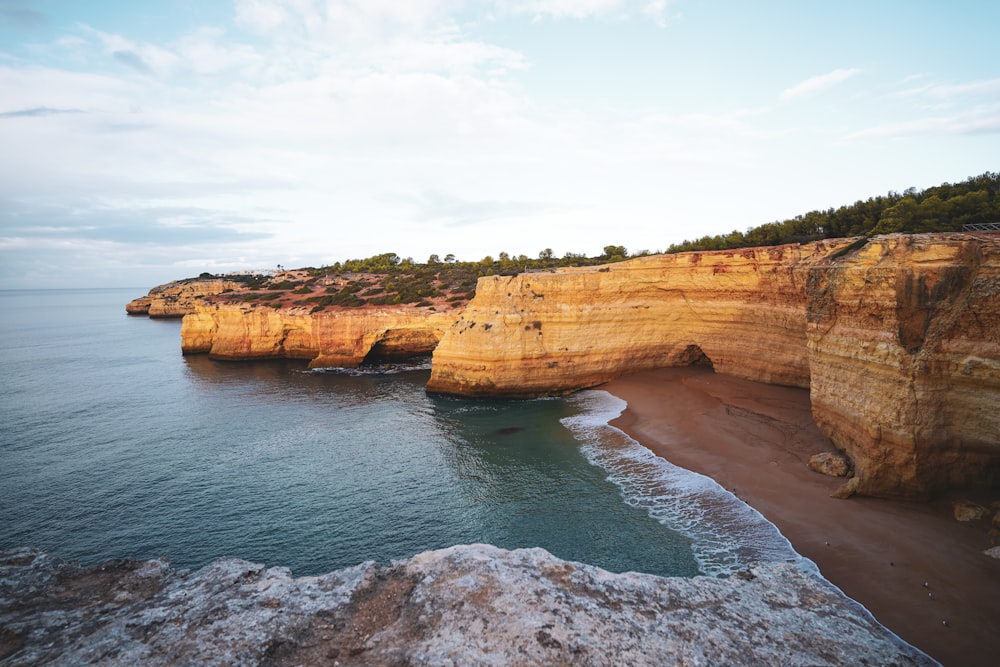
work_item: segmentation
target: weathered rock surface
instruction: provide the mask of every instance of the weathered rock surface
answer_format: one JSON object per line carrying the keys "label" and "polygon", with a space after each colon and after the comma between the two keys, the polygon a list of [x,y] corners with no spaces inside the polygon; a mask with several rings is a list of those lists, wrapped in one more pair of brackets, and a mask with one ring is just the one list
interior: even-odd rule
{"label": "weathered rock surface", "polygon": [[824,581],[786,564],[760,566],[730,578],[663,578],[637,573],[613,574],[591,566],[562,561],[539,549],[505,551],[481,544],[429,552],[384,566],[370,562],[322,576],[293,579],[288,571],[226,558],[193,573],[172,571],[163,561],[118,561],[81,570],[27,549],[0,554],[0,664],[14,666],[49,664],[153,665],[450,664],[475,665],[663,665],[833,665],[860,664],[927,665],[936,663],[877,624],[869,614]]}
{"label": "weathered rock surface", "polygon": [[430,354],[455,316],[452,312],[437,312],[406,305],[378,308],[343,308],[311,313],[308,307],[274,309],[261,305],[198,303],[194,312],[184,317],[181,330],[182,350],[185,354],[207,353],[214,359],[241,360],[268,358],[288,358],[309,359],[311,367],[356,367],[367,359],[390,360]]}
{"label": "weathered rock surface", "polygon": [[809,468],[816,472],[833,477],[844,477],[851,473],[850,462],[845,456],[839,454],[828,452],[821,452],[810,457],[808,464]]}
{"label": "weathered rock surface", "polygon": [[1000,326],[1000,239],[958,234],[926,234],[831,240],[811,244],[646,257],[612,265],[480,279],[475,297],[435,350],[429,390],[457,395],[523,397],[567,393],[635,371],[700,362],[712,364],[716,371],[763,382],[809,387],[817,426],[852,460],[855,473],[842,492],[909,498],[956,486],[1000,483]]}
{"label": "weathered rock surface", "polygon": [[221,279],[196,278],[176,281],[152,288],[147,296],[135,299],[126,305],[126,312],[135,315],[146,315],[156,318],[178,318],[193,312],[202,298],[208,295],[220,294],[225,291],[239,289],[242,285],[237,282]]}
{"label": "weathered rock surface", "polygon": [[607,266],[480,278],[475,297],[459,320],[448,331],[436,351],[428,390],[461,395],[527,397],[563,393],[596,385],[626,373],[709,361],[717,371],[757,381],[803,387],[809,385],[809,362],[806,341],[806,284],[809,267],[851,242],[842,240],[798,246],[790,245],[723,252],[649,256]]}
{"label": "weathered rock surface", "polygon": [[877,236],[857,251],[826,259],[810,271],[808,287],[808,341],[812,411],[817,424],[854,462],[855,474],[846,489],[869,495],[918,496],[935,490],[975,483],[992,486],[1000,483],[1000,323],[1000,236],[991,241],[960,234]]}

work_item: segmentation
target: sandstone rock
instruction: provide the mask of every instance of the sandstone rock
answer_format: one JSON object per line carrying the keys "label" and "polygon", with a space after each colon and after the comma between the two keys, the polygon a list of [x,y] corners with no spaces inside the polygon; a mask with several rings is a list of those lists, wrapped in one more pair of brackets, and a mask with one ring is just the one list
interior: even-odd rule
{"label": "sandstone rock", "polygon": [[964,522],[980,520],[989,514],[989,510],[978,504],[968,500],[959,500],[953,502],[953,513],[956,520]]}
{"label": "sandstone rock", "polygon": [[960,234],[882,235],[849,253],[822,261],[809,270],[807,285],[810,391],[816,424],[853,460],[859,494],[889,496],[924,496],[935,491],[968,484],[993,485],[1000,481],[1000,405],[1000,239],[989,241]]}
{"label": "sandstone rock", "polygon": [[155,287],[144,297],[137,298],[126,305],[126,311],[130,314],[144,314],[156,318],[179,318],[195,311],[201,298],[208,295],[219,294],[225,291],[239,289],[241,284],[233,281],[213,278],[196,278],[176,281]]}
{"label": "sandstone rock", "polygon": [[897,497],[923,497],[937,490],[966,485],[994,485],[1000,481],[1000,314],[1000,241],[960,234],[921,234],[833,240],[810,244],[645,257],[613,265],[480,279],[474,300],[447,331],[435,351],[428,390],[448,394],[489,397],[526,397],[560,394],[595,385],[629,372],[697,362],[711,363],[716,371],[758,381],[810,388],[815,423],[852,462],[855,476],[843,493]]}
{"label": "sandstone rock", "polygon": [[152,297],[148,296],[137,298],[126,304],[126,312],[131,315],[148,315],[152,300]]}
{"label": "sandstone rock", "polygon": [[474,299],[447,332],[435,352],[429,391],[462,395],[526,397],[564,393],[599,384],[627,373],[697,362],[712,365],[716,371],[767,383],[808,387],[810,370],[806,344],[806,296],[804,288],[808,267],[850,242],[841,240],[821,243],[644,257],[606,266],[480,278]]}
{"label": "sandstone rock", "polygon": [[851,469],[849,460],[841,454],[829,452],[822,452],[811,456],[808,463],[809,468],[816,472],[833,477],[844,477],[850,474]]}
{"label": "sandstone rock", "polygon": [[453,312],[436,312],[407,305],[373,308],[328,309],[314,314],[306,307],[275,309],[257,304],[197,303],[194,312],[184,317],[181,329],[181,347],[184,354],[208,353],[213,359],[238,360],[269,358],[293,358],[310,360],[310,367],[357,367],[370,355],[380,360],[390,360],[429,354],[437,344],[445,328],[456,318]]}
{"label": "sandstone rock", "polygon": [[883,628],[862,608],[821,579],[787,564],[760,565],[731,578],[663,578],[637,573],[613,574],[591,566],[562,561],[539,549],[505,551],[483,544],[429,552],[384,566],[372,562],[317,577],[293,579],[288,571],[231,559],[219,560],[194,573],[172,571],[161,561],[118,561],[81,569],[28,550],[0,553],[0,659],[5,665],[68,664],[136,665],[467,664],[682,665],[861,664],[930,665],[936,663]]}

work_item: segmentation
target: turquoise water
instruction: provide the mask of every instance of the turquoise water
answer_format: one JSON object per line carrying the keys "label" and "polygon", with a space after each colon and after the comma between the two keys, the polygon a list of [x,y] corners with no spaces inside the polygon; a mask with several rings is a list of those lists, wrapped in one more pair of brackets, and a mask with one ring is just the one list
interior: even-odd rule
{"label": "turquoise water", "polygon": [[540,546],[565,559],[587,562],[615,571],[635,570],[665,575],[725,574],[756,559],[795,559],[785,541],[760,517],[704,478],[673,468],[605,424],[624,404],[603,392],[584,392],[568,399],[490,402],[427,396],[427,365],[371,369],[362,372],[312,371],[294,362],[221,363],[180,354],[179,322],[125,316],[124,304],[142,290],[0,291],[0,548],[30,546],[88,564],[111,558],[168,557],[176,567],[197,567],[223,555],[290,567],[297,576],[315,574],[373,559],[383,562],[459,543],[485,542],[508,548]]}

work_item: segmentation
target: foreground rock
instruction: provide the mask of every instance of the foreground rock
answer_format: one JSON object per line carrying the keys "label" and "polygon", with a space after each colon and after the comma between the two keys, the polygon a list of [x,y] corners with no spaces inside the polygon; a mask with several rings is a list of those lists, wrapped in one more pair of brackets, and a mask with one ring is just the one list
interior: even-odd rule
{"label": "foreground rock", "polygon": [[322,576],[293,579],[286,568],[269,568],[234,559],[219,560],[193,573],[172,571],[163,561],[117,561],[83,570],[27,549],[0,554],[0,661],[5,665],[71,664],[136,665],[456,664],[701,665],[829,665],[862,664],[926,665],[937,664],[878,625],[868,613],[824,582],[789,565],[760,566],[728,579],[658,577],[636,573],[614,574],[589,566],[561,561],[540,549],[504,551],[485,544],[431,551],[384,567],[371,562]]}

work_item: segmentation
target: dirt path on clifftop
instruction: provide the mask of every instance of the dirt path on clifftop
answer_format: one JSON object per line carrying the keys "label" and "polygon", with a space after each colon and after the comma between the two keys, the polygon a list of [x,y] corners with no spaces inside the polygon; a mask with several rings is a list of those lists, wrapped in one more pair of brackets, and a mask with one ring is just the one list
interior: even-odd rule
{"label": "dirt path on clifftop", "polygon": [[865,498],[838,500],[828,496],[844,482],[812,472],[806,465],[811,454],[834,449],[812,422],[807,390],[764,385],[693,368],[657,370],[615,380],[601,387],[628,402],[628,408],[614,424],[670,462],[709,476],[760,511],[791,541],[797,551],[815,562],[825,577],[870,610],[881,623],[946,666],[994,666],[1000,654],[1000,561],[982,554],[991,545],[982,524],[972,526],[955,521],[948,501],[931,504],[907,503]]}

